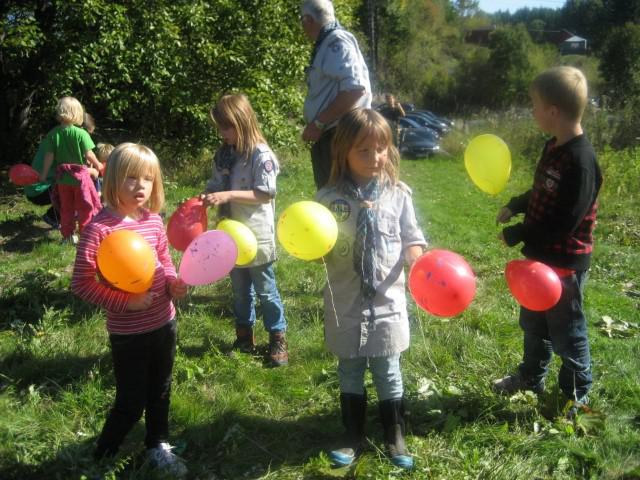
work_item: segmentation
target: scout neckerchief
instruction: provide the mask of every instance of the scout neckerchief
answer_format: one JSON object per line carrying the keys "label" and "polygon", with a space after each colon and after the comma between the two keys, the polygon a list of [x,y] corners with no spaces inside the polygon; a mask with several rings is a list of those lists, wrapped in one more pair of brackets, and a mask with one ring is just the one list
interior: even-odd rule
{"label": "scout neckerchief", "polygon": [[328,23],[322,27],[314,44],[313,50],[311,55],[311,59],[309,64],[310,68],[312,66],[316,56],[321,44],[328,35],[332,32],[343,27],[336,21]]}
{"label": "scout neckerchief", "polygon": [[376,293],[375,283],[376,255],[376,236],[378,229],[376,213],[373,207],[380,195],[381,190],[379,180],[374,178],[366,186],[360,187],[348,180],[345,185],[345,191],[352,198],[360,203],[357,219],[356,236],[353,247],[353,265],[356,272],[360,277],[360,292],[370,311],[370,321],[374,321],[374,300]]}

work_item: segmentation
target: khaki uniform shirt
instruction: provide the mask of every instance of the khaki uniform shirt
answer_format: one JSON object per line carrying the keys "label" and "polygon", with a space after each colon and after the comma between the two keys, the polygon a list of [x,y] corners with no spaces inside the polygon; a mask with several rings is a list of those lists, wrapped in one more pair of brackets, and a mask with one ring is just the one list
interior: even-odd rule
{"label": "khaki uniform shirt", "polygon": [[[245,204],[237,202],[230,202],[231,219],[238,221],[249,227],[256,237],[258,247],[256,257],[251,263],[235,268],[244,268],[258,266],[276,260],[275,231],[275,210],[276,178],[279,172],[278,160],[267,144],[259,144],[247,160],[238,156],[231,170],[231,190],[257,190],[265,193],[273,198],[269,203],[261,204]],[[214,161],[212,165],[212,176],[206,186],[206,192],[219,192],[224,188],[222,171],[218,170]]]}
{"label": "khaki uniform shirt", "polygon": [[322,188],[317,194],[317,200],[331,210],[338,223],[339,236],[335,246],[325,258],[328,272],[328,282],[324,292],[325,339],[329,350],[341,358],[370,357],[385,356],[400,353],[409,347],[409,327],[406,303],[404,263],[404,253],[407,247],[418,245],[426,246],[427,242],[417,224],[409,187],[400,183],[394,187],[384,189],[374,207],[378,224],[376,243],[376,295],[374,299],[375,321],[370,321],[369,309],[360,292],[360,278],[353,266],[353,246],[356,234],[357,218],[360,207],[359,202],[343,194],[334,186]]}

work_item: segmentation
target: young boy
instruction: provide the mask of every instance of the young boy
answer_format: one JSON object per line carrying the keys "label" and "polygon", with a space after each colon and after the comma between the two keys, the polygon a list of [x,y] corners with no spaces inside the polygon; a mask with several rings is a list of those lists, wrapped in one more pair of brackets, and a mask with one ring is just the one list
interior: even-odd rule
{"label": "young boy", "polygon": [[521,306],[519,323],[524,333],[524,354],[517,373],[494,381],[493,387],[496,392],[509,395],[526,389],[541,394],[544,390],[544,379],[554,352],[561,357],[562,363],[559,374],[559,386],[565,396],[573,402],[567,416],[572,418],[587,398],[592,382],[591,363],[586,321],[582,308],[584,286],[593,248],[592,233],[595,225],[597,208],[597,196],[602,183],[602,177],[593,148],[583,132],[581,120],[587,101],[587,83],[583,74],[574,67],[563,66],[549,69],[535,78],[530,89],[533,106],[533,116],[541,129],[553,137],[546,142],[536,169],[532,188],[521,196],[515,197],[497,213],[497,223],[506,223],[516,214],[525,213],[523,222],[505,227],[498,236],[507,246],[514,246],[523,241],[522,252],[527,258],[545,263],[553,268],[559,275],[563,290],[559,302],[548,310],[536,313]]}

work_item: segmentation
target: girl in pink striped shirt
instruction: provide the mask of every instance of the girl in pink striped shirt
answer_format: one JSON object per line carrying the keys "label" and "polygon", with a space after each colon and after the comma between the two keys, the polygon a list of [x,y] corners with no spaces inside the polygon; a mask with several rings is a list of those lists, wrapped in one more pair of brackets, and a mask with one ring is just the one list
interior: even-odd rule
{"label": "girl in pink striped shirt", "polygon": [[[96,459],[114,456],[126,435],[145,411],[146,429],[145,444],[153,464],[178,476],[186,474],[186,467],[180,458],[173,454],[168,443],[168,416],[172,370],[176,347],[176,330],[175,309],[172,300],[184,297],[188,287],[178,278],[168,250],[168,243],[162,219],[158,214],[164,203],[161,169],[156,155],[146,146],[130,143],[118,145],[111,155],[103,186],[103,196],[106,206],[85,228],[78,246],[71,287],[74,293],[83,299],[105,308],[116,383],[116,400],[109,413],[97,443],[95,454]],[[152,285],[147,292],[135,294],[116,289],[101,276],[97,264],[97,250],[102,240],[111,233],[121,229],[129,229],[141,234],[156,253],[156,266]]]}

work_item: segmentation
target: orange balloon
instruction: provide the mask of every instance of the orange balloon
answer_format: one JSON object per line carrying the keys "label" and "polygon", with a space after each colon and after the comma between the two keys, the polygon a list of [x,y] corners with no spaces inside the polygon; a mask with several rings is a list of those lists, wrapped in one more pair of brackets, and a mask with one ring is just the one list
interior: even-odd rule
{"label": "orange balloon", "polygon": [[141,234],[130,230],[125,229],[114,231],[102,240],[97,252],[97,259],[98,267],[103,277],[116,288],[132,293],[142,293],[148,291],[152,284],[156,265],[156,257],[151,247]]}

